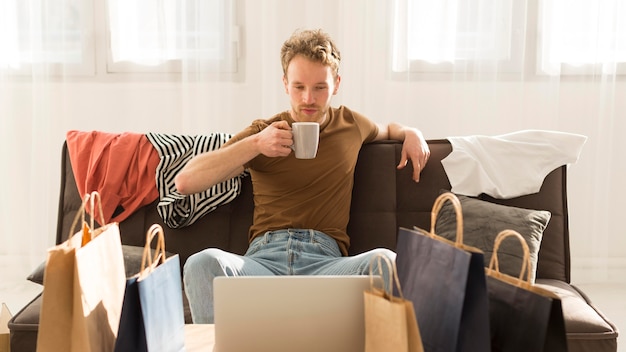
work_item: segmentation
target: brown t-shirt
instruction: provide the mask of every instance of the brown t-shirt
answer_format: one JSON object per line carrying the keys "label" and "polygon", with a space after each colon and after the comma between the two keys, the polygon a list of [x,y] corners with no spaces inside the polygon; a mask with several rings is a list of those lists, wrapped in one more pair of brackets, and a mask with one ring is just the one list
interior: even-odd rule
{"label": "brown t-shirt", "polygon": [[[349,218],[354,171],[361,144],[373,141],[379,131],[375,123],[360,114],[341,106],[337,108],[330,108],[326,120],[320,127],[320,138],[317,156],[313,159],[296,159],[293,151],[289,156],[271,158],[260,154],[244,166],[251,172],[255,205],[253,221],[249,234],[251,240],[267,231],[291,228],[314,229],[329,235],[337,241],[343,254],[346,255],[350,242],[346,231]],[[288,111],[277,114],[269,120],[256,120],[247,128],[233,137],[225,146],[259,132],[274,122],[285,119],[291,126],[293,121]]]}

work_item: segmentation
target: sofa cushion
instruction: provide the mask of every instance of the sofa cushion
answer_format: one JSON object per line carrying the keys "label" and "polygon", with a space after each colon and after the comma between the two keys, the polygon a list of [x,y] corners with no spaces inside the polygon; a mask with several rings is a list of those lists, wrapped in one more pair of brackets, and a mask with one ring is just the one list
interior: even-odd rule
{"label": "sofa cushion", "polygon": [[618,333],[617,329],[592,303],[585,294],[572,285],[559,280],[549,279],[537,279],[536,285],[554,293],[561,299],[562,303],[565,325],[568,341],[568,348],[569,352],[573,352],[592,351],[596,352],[603,351],[617,351],[617,339]]}
{"label": "sofa cushion", "polygon": [[568,169],[564,166],[556,169],[545,178],[540,192],[510,199],[498,199],[482,194],[477,198],[493,203],[529,209],[539,209],[549,211],[551,215],[549,223],[543,232],[537,267],[537,278],[558,279],[567,282],[571,281],[570,268],[569,239],[566,179]]}
{"label": "sofa cushion", "polygon": [[[461,195],[457,195],[460,202],[463,216],[463,240],[464,244],[479,248],[484,252],[485,265],[488,266],[492,256],[495,237],[503,230],[510,229],[519,232],[525,239],[529,247],[531,264],[531,283],[535,280],[536,270],[539,250],[543,233],[550,219],[550,211],[534,210],[497,204]],[[516,277],[520,276],[523,254],[519,242],[512,241],[503,241],[498,251],[498,260],[500,272]],[[451,202],[445,202],[438,214],[435,231],[439,235],[452,241],[456,241],[456,216],[454,208]]]}

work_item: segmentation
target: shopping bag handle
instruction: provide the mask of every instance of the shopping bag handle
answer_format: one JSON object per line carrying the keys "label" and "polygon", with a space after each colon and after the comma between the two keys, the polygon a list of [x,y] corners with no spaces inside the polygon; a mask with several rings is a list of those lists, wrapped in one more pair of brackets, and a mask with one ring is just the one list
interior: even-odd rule
{"label": "shopping bag handle", "polygon": [[[464,244],[463,228],[464,230],[463,222],[463,218],[460,199],[453,193],[448,191],[440,194],[435,200],[431,213],[431,221],[430,232],[413,225],[413,229],[421,234],[455,247],[462,250],[474,253],[484,253],[481,249],[468,245]],[[455,239],[451,240],[445,237],[438,235],[435,231],[438,215],[446,201],[450,201],[454,209],[456,217],[456,230]]]}
{"label": "shopping bag handle", "polygon": [[[100,214],[100,222],[103,227],[105,224],[102,206],[101,195],[96,191],[84,194],[81,205],[77,211],[69,230],[68,239],[70,239],[75,233],[75,229],[80,219],[82,225],[83,237],[81,245],[85,244],[95,236],[94,229],[94,220],[96,212],[96,205],[98,206],[98,210]],[[88,202],[90,205],[90,226],[87,225],[85,219],[85,213]],[[96,203],[96,199],[99,201]]]}
{"label": "shopping bag handle", "polygon": [[[165,242],[163,228],[158,224],[153,224],[149,229],[146,234],[146,241],[144,247],[140,272],[142,276],[143,275],[151,272],[154,268],[160,264],[165,262]],[[150,245],[155,237],[157,238],[157,243],[155,249],[154,257],[151,256],[150,253],[151,246]]]}
{"label": "shopping bag handle", "polygon": [[455,244],[459,247],[463,247],[463,217],[462,213],[461,204],[458,198],[454,193],[450,192],[445,192],[438,196],[434,203],[433,208],[431,212],[431,226],[430,233],[434,235],[435,233],[435,227],[438,215],[443,206],[446,201],[450,201],[452,203],[456,216],[456,237]]}
{"label": "shopping bag handle", "polygon": [[369,263],[369,269],[370,287],[374,289],[374,283],[373,264],[375,259],[378,263],[378,272],[381,277],[383,277],[382,266],[382,261],[385,262],[388,269],[389,278],[389,282],[388,287],[383,281],[383,288],[382,290],[386,299],[391,299],[393,296],[393,288],[394,282],[399,291],[400,298],[404,299],[400,283],[397,272],[397,269],[394,262],[393,262],[386,256],[382,254],[378,254],[371,257]]}
{"label": "shopping bag handle", "polygon": [[74,232],[79,220],[81,220],[81,224],[85,224],[85,213],[84,215],[85,206],[91,196],[88,192],[83,198],[81,205],[77,211],[69,230],[68,239],[70,239],[75,232]]}
{"label": "shopping bag handle", "polygon": [[[500,232],[496,237],[492,254],[489,265],[489,270],[500,274],[498,256],[498,250],[502,242],[509,237],[516,237],[519,241],[523,251],[522,265],[518,279],[521,282],[531,283],[530,268],[531,268],[530,261],[530,253],[528,245],[521,234],[514,230],[507,229]],[[524,273],[526,277],[524,280]]]}
{"label": "shopping bag handle", "polygon": [[[502,230],[497,236],[494,242],[494,250],[488,267],[484,268],[487,275],[507,283],[552,299],[561,299],[555,293],[535,285],[531,281],[531,269],[530,254],[528,246],[524,238],[517,232],[513,230]],[[511,236],[516,237],[519,241],[523,250],[523,259],[522,266],[520,270],[520,274],[518,278],[513,277],[505,273],[500,273],[499,268],[497,254],[500,245],[506,238]],[[524,274],[526,277],[524,280]]]}
{"label": "shopping bag handle", "polygon": [[[96,227],[94,221],[96,217],[96,211],[98,211],[99,215],[99,222],[101,226],[105,226],[105,221],[103,211],[101,195],[98,191],[92,191],[90,198],[90,226],[92,230]],[[98,208],[96,209],[96,204]],[[97,203],[96,202],[97,199]]]}

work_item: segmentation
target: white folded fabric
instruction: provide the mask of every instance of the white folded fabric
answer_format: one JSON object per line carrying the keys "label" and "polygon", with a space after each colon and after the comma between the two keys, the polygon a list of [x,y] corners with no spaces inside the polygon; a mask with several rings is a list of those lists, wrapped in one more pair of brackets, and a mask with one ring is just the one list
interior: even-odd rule
{"label": "white folded fabric", "polygon": [[449,137],[453,150],[447,157],[441,161],[452,187],[451,191],[462,195],[475,196],[484,193],[496,198],[510,198],[538,192],[545,177],[556,168],[562,165],[576,163],[586,141],[588,137],[581,135],[554,131],[538,130],[524,130],[497,136],[487,136],[477,135],[469,136]]}

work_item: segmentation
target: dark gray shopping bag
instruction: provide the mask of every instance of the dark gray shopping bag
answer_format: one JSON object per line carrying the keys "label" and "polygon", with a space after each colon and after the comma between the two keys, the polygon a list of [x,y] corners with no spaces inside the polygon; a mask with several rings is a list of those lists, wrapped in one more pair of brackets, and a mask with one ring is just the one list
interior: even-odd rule
{"label": "dark gray shopping bag", "polygon": [[[172,352],[185,351],[184,328],[184,320],[180,260],[178,255],[172,255],[166,259],[164,236],[161,226],[155,224],[149,229],[143,254],[141,272],[128,279],[123,303],[118,335],[115,347],[116,352],[129,351]],[[154,261],[150,254],[150,244],[156,235],[157,241]]]}
{"label": "dark gray shopping bag", "polygon": [[[457,197],[451,193],[444,193],[436,199],[431,215],[431,228],[430,232],[417,228],[412,229],[399,228],[396,252],[396,263],[398,274],[405,298],[413,302],[425,352],[470,351],[491,351],[489,320],[489,311],[483,253],[478,249],[463,244],[463,228],[461,206]],[[437,235],[434,232],[437,215],[445,201],[451,201],[454,206],[457,217],[457,237],[455,243]]]}
{"label": "dark gray shopping bag", "polygon": [[[555,294],[532,284],[530,280],[530,261],[528,245],[520,234],[512,230],[504,230],[498,234],[495,241],[493,254],[487,272],[487,284],[489,296],[492,346],[494,351],[520,352],[525,351],[535,351],[558,352],[567,351],[567,343],[561,301]],[[523,262],[520,276],[516,278],[500,272],[498,262],[497,251],[502,241],[508,237],[515,237],[519,240],[523,253]]]}

